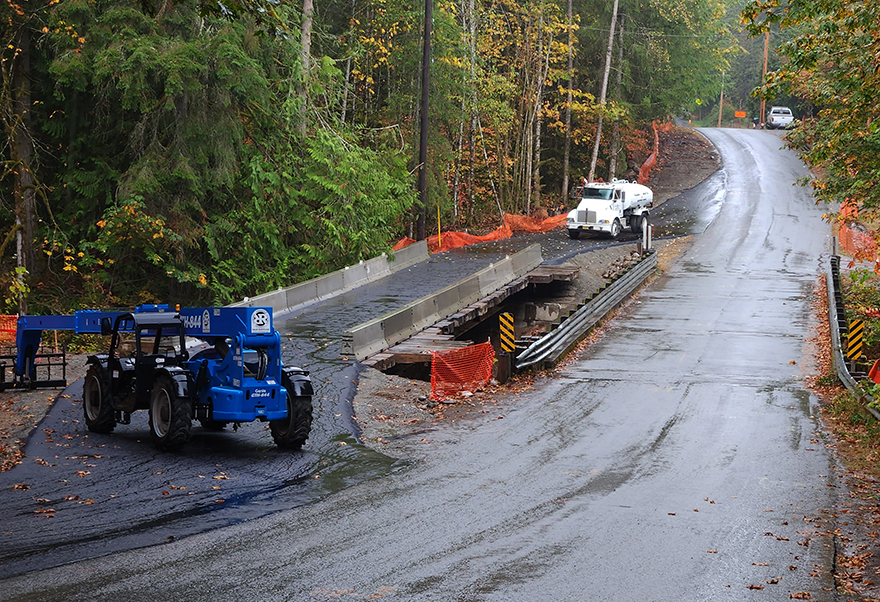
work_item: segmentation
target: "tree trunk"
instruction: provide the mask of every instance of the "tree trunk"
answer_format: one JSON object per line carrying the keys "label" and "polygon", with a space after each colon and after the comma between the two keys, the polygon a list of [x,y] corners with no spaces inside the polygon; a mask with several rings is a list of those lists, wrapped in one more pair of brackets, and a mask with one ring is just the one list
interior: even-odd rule
{"label": "tree trunk", "polygon": [[544,46],[543,13],[539,22],[539,34],[538,77],[536,84],[535,121],[534,160],[531,179],[533,192],[533,203],[527,206],[526,215],[531,215],[532,204],[537,209],[541,204],[541,192],[540,171],[542,122],[541,117],[543,98],[543,88],[549,68],[549,59],[552,42],[552,36],[547,42],[547,55],[546,60],[542,60]]}
{"label": "tree trunk", "polygon": [[345,76],[342,102],[341,123],[345,124],[347,116],[347,108],[349,92],[351,72],[351,55],[346,59]]}
{"label": "tree trunk", "polygon": [[568,201],[569,175],[570,150],[571,140],[571,111],[573,80],[573,12],[572,0],[568,0],[567,7],[568,47],[568,62],[567,66],[568,80],[565,115],[564,153],[563,158],[563,178],[561,194],[561,203],[564,207]]}
{"label": "tree trunk", "polygon": [[301,38],[300,61],[302,71],[299,92],[301,103],[301,118],[299,129],[301,136],[305,137],[308,123],[306,108],[308,105],[308,81],[310,69],[310,57],[311,35],[314,7],[313,0],[303,0],[301,31]]}
{"label": "tree trunk", "polygon": [[[613,4],[608,46],[607,48],[603,80],[600,97],[600,110],[604,110],[613,48],[613,42],[618,9],[618,0],[614,0]],[[598,156],[598,152],[601,139],[603,120],[603,116],[600,112],[591,162],[588,180],[593,182]]]}
{"label": "tree trunk", "polygon": [[[14,169],[14,192],[17,233],[17,266],[27,270],[28,283],[36,282],[36,255],[34,247],[35,223],[35,180],[31,169],[34,147],[30,132],[31,119],[30,115],[31,101],[30,78],[30,32],[26,26],[20,26],[16,42],[20,52],[15,60],[12,85],[12,92],[15,111],[12,146]],[[21,296],[19,300],[19,313],[27,313],[27,300]]]}

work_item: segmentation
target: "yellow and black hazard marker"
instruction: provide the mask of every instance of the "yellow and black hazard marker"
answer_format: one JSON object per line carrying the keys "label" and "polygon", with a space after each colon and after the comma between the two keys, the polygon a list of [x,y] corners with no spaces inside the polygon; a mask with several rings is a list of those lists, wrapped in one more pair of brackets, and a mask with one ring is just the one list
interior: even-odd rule
{"label": "yellow and black hazard marker", "polygon": [[515,341],[513,317],[511,313],[500,313],[500,335],[502,351],[509,352],[513,352],[515,349]]}
{"label": "yellow and black hazard marker", "polygon": [[864,345],[863,337],[864,333],[864,320],[858,319],[852,319],[849,324],[849,333],[847,339],[846,359],[852,361],[857,361],[862,357]]}

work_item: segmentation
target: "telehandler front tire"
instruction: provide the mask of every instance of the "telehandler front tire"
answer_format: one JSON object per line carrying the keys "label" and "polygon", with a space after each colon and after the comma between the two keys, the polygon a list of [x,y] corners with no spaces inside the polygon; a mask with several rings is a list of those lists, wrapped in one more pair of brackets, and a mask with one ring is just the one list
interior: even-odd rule
{"label": "telehandler front tire", "polygon": [[297,450],[301,449],[308,437],[311,429],[312,419],[312,400],[310,396],[293,396],[294,387],[286,373],[282,379],[282,384],[287,391],[288,418],[270,422],[270,428],[274,442],[279,448]]}
{"label": "telehandler front tire", "polygon": [[83,386],[83,404],[85,421],[89,430],[96,433],[109,433],[113,431],[116,423],[113,409],[104,389],[104,384],[97,368],[92,364],[88,369]]}
{"label": "telehandler front tire", "polygon": [[149,410],[149,419],[151,435],[156,446],[160,449],[168,451],[178,449],[188,442],[191,436],[192,420],[192,404],[186,399],[182,399],[177,395],[175,383],[168,375],[158,377],[151,394]]}

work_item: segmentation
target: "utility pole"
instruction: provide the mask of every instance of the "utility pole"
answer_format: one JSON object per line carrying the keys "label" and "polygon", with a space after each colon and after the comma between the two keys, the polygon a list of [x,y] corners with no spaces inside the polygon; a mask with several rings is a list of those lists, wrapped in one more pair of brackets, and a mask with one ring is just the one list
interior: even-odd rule
{"label": "utility pole", "polygon": [[427,164],[428,128],[428,108],[430,73],[432,10],[433,0],[425,0],[424,37],[422,68],[422,87],[420,125],[419,174],[418,184],[420,204],[417,222],[417,240],[423,240],[426,236],[427,183]]}
{"label": "utility pole", "polygon": [[[763,62],[762,85],[766,78],[768,59],[769,37],[769,28],[765,33]],[[762,96],[760,107],[759,122],[762,129],[764,125],[765,111],[765,100]]]}
{"label": "utility pole", "polygon": [[722,71],[722,84],[719,103],[718,123],[717,125],[720,129],[722,122],[722,117],[724,97],[723,88],[724,78],[724,74]]}
{"label": "utility pole", "polygon": [[[614,0],[613,5],[608,45],[607,49],[603,81],[600,97],[600,107],[604,111],[613,49],[613,42],[618,9],[619,4],[618,0]],[[598,121],[597,132],[592,155],[588,181],[593,181],[598,157],[598,153],[601,137],[603,121],[602,113],[600,113]]]}

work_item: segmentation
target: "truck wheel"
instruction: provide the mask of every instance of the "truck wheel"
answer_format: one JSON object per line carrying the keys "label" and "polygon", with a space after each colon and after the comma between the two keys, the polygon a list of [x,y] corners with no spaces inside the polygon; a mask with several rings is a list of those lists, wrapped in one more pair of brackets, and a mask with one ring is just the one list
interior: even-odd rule
{"label": "truck wheel", "polygon": [[92,365],[88,370],[84,380],[83,389],[83,404],[86,424],[90,431],[98,433],[111,433],[116,424],[113,410],[107,398],[103,393],[103,384],[96,366]]}
{"label": "truck wheel", "polygon": [[621,225],[619,220],[615,218],[615,219],[611,226],[610,233],[610,238],[616,239],[620,233],[622,229]]}
{"label": "truck wheel", "polygon": [[568,232],[570,239],[575,239],[573,240],[579,239],[580,231],[576,229],[569,229]]}
{"label": "truck wheel", "polygon": [[187,443],[190,438],[192,423],[192,407],[188,400],[179,398],[176,392],[176,387],[170,376],[162,375],[157,379],[151,394],[149,410],[149,418],[151,433],[154,442],[160,449],[167,450],[176,449]]}
{"label": "truck wheel", "polygon": [[312,416],[312,401],[310,396],[294,396],[292,393],[294,389],[289,377],[285,374],[282,379],[282,384],[287,390],[287,396],[288,418],[269,422],[274,442],[281,448],[299,450],[306,441],[311,430]]}
{"label": "truck wheel", "polygon": [[636,234],[640,234],[642,230],[643,225],[644,215],[640,215],[636,216],[632,216],[630,219],[630,223],[631,231]]}

